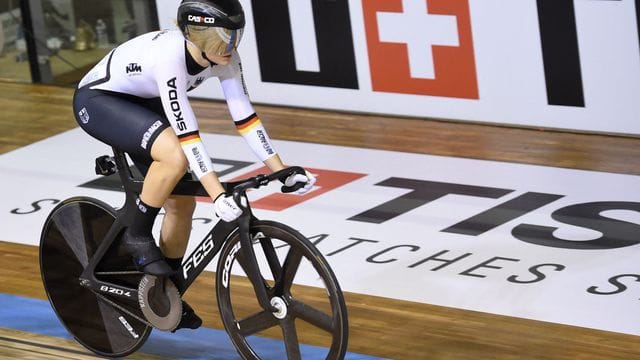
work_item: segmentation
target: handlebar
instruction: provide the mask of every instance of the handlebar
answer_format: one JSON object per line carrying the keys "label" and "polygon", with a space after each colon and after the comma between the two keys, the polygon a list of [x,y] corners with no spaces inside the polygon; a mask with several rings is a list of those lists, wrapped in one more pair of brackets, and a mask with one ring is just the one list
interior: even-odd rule
{"label": "handlebar", "polygon": [[[284,183],[287,177],[297,174],[305,175],[305,170],[301,167],[297,166],[293,166],[275,172],[270,174],[260,174],[256,176],[236,182],[228,182],[224,183],[226,192],[232,194],[234,200],[237,204],[241,204],[240,199],[243,194],[250,189],[257,189],[268,184],[274,180],[278,180]],[[287,193],[295,191],[304,185],[303,182],[290,187],[284,185],[280,188],[283,193]]]}

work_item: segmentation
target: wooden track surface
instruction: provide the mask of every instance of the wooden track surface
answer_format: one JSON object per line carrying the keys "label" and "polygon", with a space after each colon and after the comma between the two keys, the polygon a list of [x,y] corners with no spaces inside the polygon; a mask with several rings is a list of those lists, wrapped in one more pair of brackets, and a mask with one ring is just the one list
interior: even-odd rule
{"label": "wooden track surface", "polygon": [[[255,106],[272,138],[419,153],[514,162],[640,175],[640,138],[584,134],[413,119],[351,114],[267,106]],[[348,293],[347,298],[351,326],[349,351],[397,359],[640,359],[640,339],[634,336],[483,313]],[[75,127],[70,104],[73,90],[67,88],[0,82],[0,154],[4,153]],[[36,247],[10,243],[21,239],[0,239],[0,260],[0,292],[41,299],[46,298],[40,282]],[[78,355],[82,349],[74,343],[0,328],[0,357],[41,359],[48,358],[90,358]],[[200,277],[185,297],[205,320],[206,327],[222,328],[213,295],[214,275],[208,273]],[[195,101],[194,106],[204,132],[236,134],[223,102]]]}
{"label": "wooden track surface", "polygon": [[[35,334],[12,329],[0,328],[0,358],[5,359],[13,358],[16,359],[72,359],[76,360],[93,359],[104,359],[101,357],[87,353],[86,349],[75,341]],[[147,360],[164,359],[164,358],[141,353],[137,353],[128,357],[128,359]]]}

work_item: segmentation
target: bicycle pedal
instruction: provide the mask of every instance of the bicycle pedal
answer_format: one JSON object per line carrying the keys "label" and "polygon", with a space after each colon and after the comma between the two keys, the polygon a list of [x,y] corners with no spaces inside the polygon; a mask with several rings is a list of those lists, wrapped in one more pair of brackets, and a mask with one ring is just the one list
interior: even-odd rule
{"label": "bicycle pedal", "polygon": [[[171,331],[177,328],[181,320],[183,311],[181,297],[178,290],[173,282],[168,278],[145,274],[140,280],[138,288],[138,300],[141,311],[149,323],[156,328],[163,331]],[[160,281],[164,281],[163,285]]]}
{"label": "bicycle pedal", "polygon": [[189,305],[183,302],[183,311],[181,319],[178,325],[172,332],[174,332],[180,329],[195,329],[199,328],[202,324],[202,320],[189,306]]}

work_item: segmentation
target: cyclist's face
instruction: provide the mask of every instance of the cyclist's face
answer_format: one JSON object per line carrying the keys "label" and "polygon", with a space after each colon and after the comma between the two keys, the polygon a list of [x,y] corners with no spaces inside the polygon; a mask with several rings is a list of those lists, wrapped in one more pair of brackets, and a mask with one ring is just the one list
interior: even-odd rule
{"label": "cyclist's face", "polygon": [[[231,53],[237,46],[240,41],[242,34],[242,30],[230,30],[218,27],[208,28],[202,31],[201,36],[202,40],[201,49],[207,56],[211,60],[223,65],[228,63]],[[213,59],[214,57],[221,61],[219,62]]]}

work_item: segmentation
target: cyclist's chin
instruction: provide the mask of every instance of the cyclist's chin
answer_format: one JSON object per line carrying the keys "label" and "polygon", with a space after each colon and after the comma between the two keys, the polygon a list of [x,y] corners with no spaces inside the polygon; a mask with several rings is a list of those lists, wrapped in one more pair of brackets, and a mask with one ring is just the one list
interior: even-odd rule
{"label": "cyclist's chin", "polygon": [[212,61],[219,65],[226,65],[230,63],[231,59],[231,53],[230,53],[226,55],[208,54],[207,53],[207,57]]}

